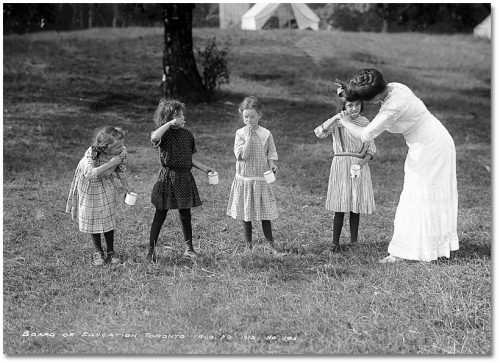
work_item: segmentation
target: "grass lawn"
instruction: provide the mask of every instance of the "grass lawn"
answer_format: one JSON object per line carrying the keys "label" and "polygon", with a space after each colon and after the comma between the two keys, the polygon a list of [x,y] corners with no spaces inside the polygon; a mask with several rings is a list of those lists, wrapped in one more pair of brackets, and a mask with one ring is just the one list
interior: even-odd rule
{"label": "grass lawn", "polygon": [[[194,245],[203,256],[196,264],[182,258],[183,240],[177,211],[170,212],[161,233],[158,265],[143,264],[154,210],[149,198],[159,167],[157,152],[150,146],[149,135],[154,128],[152,116],[160,94],[163,28],[125,28],[4,37],[3,88],[3,320],[4,354],[305,354],[457,354],[492,354],[491,203],[491,43],[463,35],[392,34],[293,31],[289,30],[247,32],[234,30],[194,29],[194,46],[204,48],[214,36],[218,45],[230,49],[231,83],[220,89],[219,102],[186,106],[186,126],[195,135],[198,160],[218,170],[220,183],[211,187],[200,171],[193,170],[204,205],[193,210]],[[456,142],[459,201],[458,233],[461,247],[450,259],[427,263],[407,262],[394,266],[381,265],[376,261],[386,256],[403,179],[403,166],[407,148],[402,136],[385,133],[376,140],[378,154],[370,164],[378,212],[360,217],[360,242],[342,254],[325,253],[332,239],[332,215],[323,208],[332,154],[330,141],[316,139],[312,129],[335,112],[333,79],[342,78],[358,68],[378,67],[389,81],[403,82],[413,89],[450,132]],[[102,125],[119,125],[129,130],[126,141],[129,157],[128,181],[140,197],[134,207],[119,204],[119,226],[115,234],[115,249],[124,260],[123,265],[96,267],[91,264],[92,242],[65,213],[66,198],[76,165],[92,141],[92,131]],[[256,251],[244,254],[242,226],[224,214],[236,163],[232,150],[235,130],[241,126],[236,106],[247,95],[256,95],[265,103],[263,125],[272,131],[280,158],[276,189],[280,218],[272,225],[278,248],[292,252],[283,259],[265,252],[260,225],[255,227]],[[340,243],[347,243],[349,226],[346,218]]]}

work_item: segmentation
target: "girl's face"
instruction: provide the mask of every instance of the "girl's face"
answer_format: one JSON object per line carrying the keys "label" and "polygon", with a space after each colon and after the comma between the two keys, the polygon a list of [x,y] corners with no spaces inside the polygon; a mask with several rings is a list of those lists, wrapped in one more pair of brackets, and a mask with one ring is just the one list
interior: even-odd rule
{"label": "girl's face", "polygon": [[122,152],[123,148],[123,145],[124,141],[122,137],[121,139],[117,139],[114,144],[109,145],[105,152],[106,154],[116,156],[114,155],[118,155]]}
{"label": "girl's face", "polygon": [[244,109],[242,113],[244,124],[252,129],[256,129],[258,126],[259,121],[261,116],[259,112],[258,112],[254,109]]}
{"label": "girl's face", "polygon": [[353,102],[349,102],[349,101],[345,103],[345,107],[346,111],[350,114],[351,118],[354,119],[358,117],[361,111],[361,102],[357,101]]}
{"label": "girl's face", "polygon": [[182,110],[174,115],[174,119],[176,120],[175,128],[182,128],[186,125],[185,124],[184,114]]}

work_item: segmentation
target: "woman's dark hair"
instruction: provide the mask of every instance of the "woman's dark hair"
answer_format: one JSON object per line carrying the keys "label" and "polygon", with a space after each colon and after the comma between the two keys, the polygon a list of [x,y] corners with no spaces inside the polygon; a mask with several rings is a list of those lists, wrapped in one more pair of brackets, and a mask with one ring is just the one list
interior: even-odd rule
{"label": "woman's dark hair", "polygon": [[346,101],[369,101],[382,92],[387,88],[387,84],[382,75],[378,70],[372,68],[370,69],[362,69],[355,73],[346,84],[346,88],[344,94]]}
{"label": "woman's dark hair", "polygon": [[158,105],[154,115],[153,120],[156,126],[159,127],[171,120],[176,116],[185,111],[185,104],[175,99],[171,99],[161,98]]}

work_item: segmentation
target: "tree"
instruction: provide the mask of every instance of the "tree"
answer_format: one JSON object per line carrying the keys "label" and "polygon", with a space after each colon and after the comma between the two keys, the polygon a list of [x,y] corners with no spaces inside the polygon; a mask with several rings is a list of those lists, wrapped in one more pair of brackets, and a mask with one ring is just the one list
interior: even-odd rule
{"label": "tree", "polygon": [[197,68],[193,50],[192,25],[192,11],[195,4],[181,3],[163,3],[164,35],[163,74],[162,84],[163,92],[166,97],[178,98],[184,101],[200,102],[209,100],[209,95],[203,83]]}

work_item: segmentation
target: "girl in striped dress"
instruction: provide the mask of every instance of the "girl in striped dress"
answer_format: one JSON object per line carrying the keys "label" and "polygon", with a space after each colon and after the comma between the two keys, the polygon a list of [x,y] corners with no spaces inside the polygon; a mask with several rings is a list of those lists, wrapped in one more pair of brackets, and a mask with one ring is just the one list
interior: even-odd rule
{"label": "girl in striped dress", "polygon": [[[86,150],[84,157],[79,162],[71,185],[66,207],[66,212],[70,213],[72,218],[77,221],[81,232],[90,233],[96,251],[93,257],[93,265],[101,265],[108,260],[114,264],[122,262],[114,253],[114,231],[116,227],[116,221],[115,217],[117,206],[116,192],[113,181],[116,174],[127,194],[131,190],[128,184],[125,173],[126,169],[126,150],[123,144],[126,131],[118,127],[103,127],[97,132],[94,144]],[[107,250],[105,256],[101,243],[101,233],[104,234]]]}
{"label": "girl in striped dress", "polygon": [[247,249],[252,249],[252,221],[261,221],[265,238],[271,248],[272,252],[276,254],[272,232],[271,220],[278,219],[278,214],[276,200],[272,184],[265,183],[264,172],[271,170],[276,174],[278,156],[271,132],[258,124],[261,118],[263,106],[257,98],[251,96],[245,98],[238,108],[245,126],[236,131],[234,146],[234,152],[236,159],[236,174],[232,184],[226,214],[234,219],[242,221]]}
{"label": "girl in striped dress", "polygon": [[[351,243],[357,243],[360,213],[372,214],[375,210],[375,203],[373,193],[370,170],[368,164],[375,154],[376,148],[373,141],[363,143],[359,139],[352,137],[339,123],[340,113],[320,124],[316,130],[317,138],[325,138],[331,134],[333,138],[333,145],[334,157],[332,161],[325,208],[330,211],[334,212],[333,229],[333,241],[332,252],[340,251],[340,236],[344,218],[344,213],[349,212],[350,232]],[[361,126],[365,126],[370,123],[367,118],[361,115],[363,108],[362,102],[348,102],[344,100],[340,110],[348,112],[355,123]],[[359,171],[354,170],[354,165],[359,165]]]}

